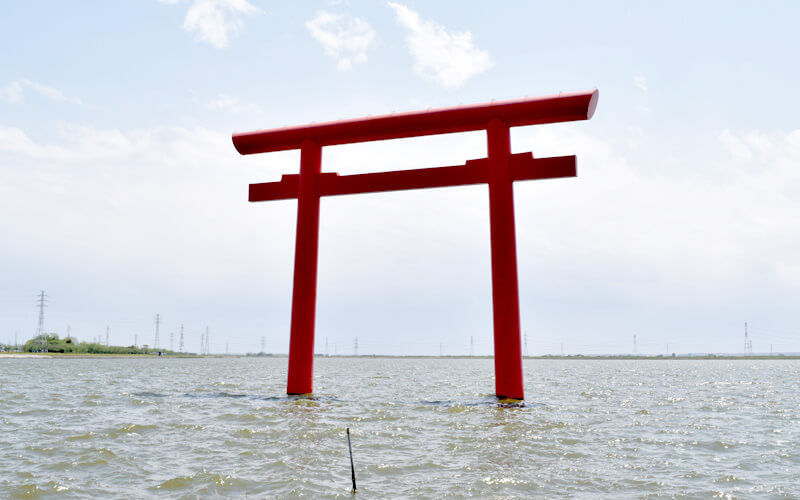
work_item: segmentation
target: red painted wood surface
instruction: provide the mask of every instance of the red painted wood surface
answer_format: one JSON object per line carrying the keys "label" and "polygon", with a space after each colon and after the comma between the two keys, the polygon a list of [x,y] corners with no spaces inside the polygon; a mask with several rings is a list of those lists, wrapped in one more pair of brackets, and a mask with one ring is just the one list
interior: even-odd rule
{"label": "red painted wood surface", "polygon": [[287,394],[302,394],[311,393],[313,389],[313,370],[318,251],[319,219],[320,200],[317,185],[321,164],[321,146],[307,139],[302,145],[298,193],[298,208],[291,322],[290,329],[290,343],[287,390]]}
{"label": "red painted wood surface", "polygon": [[492,283],[496,395],[501,398],[524,399],[518,289],[512,169],[510,163],[510,131],[508,125],[496,119],[490,122],[487,129],[488,157],[488,172]]}
{"label": "red painted wood surface", "polygon": [[596,90],[486,103],[472,105],[378,116],[234,134],[233,143],[238,152],[244,155],[298,149],[303,140],[309,139],[323,146],[471,131],[484,130],[491,119],[499,119],[511,127],[591,119],[596,107],[598,94]]}
{"label": "red painted wood surface", "polygon": [[[319,196],[328,196],[442,187],[477,184],[484,184],[488,182],[488,158],[467,161],[465,165],[351,175],[341,176],[335,173],[323,173],[318,177]],[[510,160],[511,177],[515,181],[570,177],[576,176],[576,156],[569,156],[533,159],[531,152],[511,155]],[[249,191],[249,202],[256,202],[298,198],[299,175],[282,175],[281,181],[251,184]]]}

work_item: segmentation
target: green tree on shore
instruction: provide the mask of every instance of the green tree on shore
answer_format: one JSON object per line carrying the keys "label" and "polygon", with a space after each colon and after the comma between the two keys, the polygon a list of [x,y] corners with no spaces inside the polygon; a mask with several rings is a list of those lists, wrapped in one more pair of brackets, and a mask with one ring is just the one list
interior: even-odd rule
{"label": "green tree on shore", "polygon": [[[26,352],[78,353],[83,354],[156,354],[160,351],[166,355],[174,355],[179,353],[163,349],[156,349],[145,346],[141,347],[132,346],[108,346],[103,344],[92,342],[77,342],[72,338],[60,339],[58,335],[53,333],[37,336],[27,341],[21,349]],[[46,344],[46,351],[42,348]]]}

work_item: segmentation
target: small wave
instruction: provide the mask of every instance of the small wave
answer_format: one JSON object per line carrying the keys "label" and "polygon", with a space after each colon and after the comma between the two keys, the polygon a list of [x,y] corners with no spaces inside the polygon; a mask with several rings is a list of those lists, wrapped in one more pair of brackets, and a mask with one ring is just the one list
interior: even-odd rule
{"label": "small wave", "polygon": [[49,493],[40,488],[35,484],[22,484],[12,489],[9,496],[10,498],[27,499],[33,499],[38,498]]}
{"label": "small wave", "polygon": [[111,431],[107,433],[107,437],[117,437],[122,435],[133,434],[138,434],[152,430],[157,428],[155,425],[154,425],[128,423],[117,429]]}
{"label": "small wave", "polygon": [[83,434],[72,436],[66,438],[66,441],[80,441],[89,439],[93,438],[96,434],[94,432],[90,431],[90,432]]}
{"label": "small wave", "polygon": [[196,398],[245,398],[250,397],[246,394],[240,393],[216,392],[214,393],[194,393],[196,394],[189,393],[185,393],[183,397]]}
{"label": "small wave", "polygon": [[190,488],[205,487],[211,486],[216,487],[233,487],[246,485],[245,481],[230,475],[209,472],[204,469],[202,471],[190,476],[181,476],[169,479],[150,489],[159,490],[178,490]]}
{"label": "small wave", "polygon": [[157,393],[153,392],[149,392],[145,391],[146,392],[141,392],[133,393],[133,396],[142,397],[166,397],[166,395],[164,394]]}

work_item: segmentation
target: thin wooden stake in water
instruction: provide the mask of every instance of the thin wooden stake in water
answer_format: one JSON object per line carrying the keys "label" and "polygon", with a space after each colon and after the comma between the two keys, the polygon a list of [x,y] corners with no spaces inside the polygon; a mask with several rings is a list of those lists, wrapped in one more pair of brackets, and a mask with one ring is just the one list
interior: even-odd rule
{"label": "thin wooden stake in water", "polygon": [[353,491],[356,491],[357,488],[356,483],[356,479],[353,461],[351,441],[349,428],[346,429],[347,433],[348,445],[350,458],[351,468],[351,475],[352,479]]}

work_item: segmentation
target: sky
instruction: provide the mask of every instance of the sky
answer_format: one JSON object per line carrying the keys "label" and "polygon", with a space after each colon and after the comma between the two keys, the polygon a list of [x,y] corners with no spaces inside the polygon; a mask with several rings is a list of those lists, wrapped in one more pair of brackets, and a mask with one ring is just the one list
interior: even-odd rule
{"label": "sky", "polygon": [[[87,341],[109,332],[112,345],[154,344],[155,314],[161,315],[160,346],[177,348],[182,324],[186,351],[199,351],[201,332],[209,327],[211,352],[252,353],[288,351],[296,201],[247,203],[248,183],[273,181],[299,168],[297,151],[240,157],[231,144],[232,132],[597,88],[600,94],[596,115],[589,121],[512,129],[512,150],[538,156],[578,155],[578,178],[516,183],[515,199],[521,319],[528,354],[617,353],[638,353],[742,352],[746,321],[755,352],[800,352],[800,112],[797,2],[589,2],[355,1],[283,2],[256,0],[16,1],[4,2],[0,36],[0,343],[33,337],[38,322],[37,293],[46,291],[45,330]],[[487,186],[483,185],[322,199],[316,351],[351,355],[357,337],[360,354],[460,354],[493,352]],[[486,156],[485,133],[478,132],[323,148],[323,171],[343,174],[455,165]]]}

